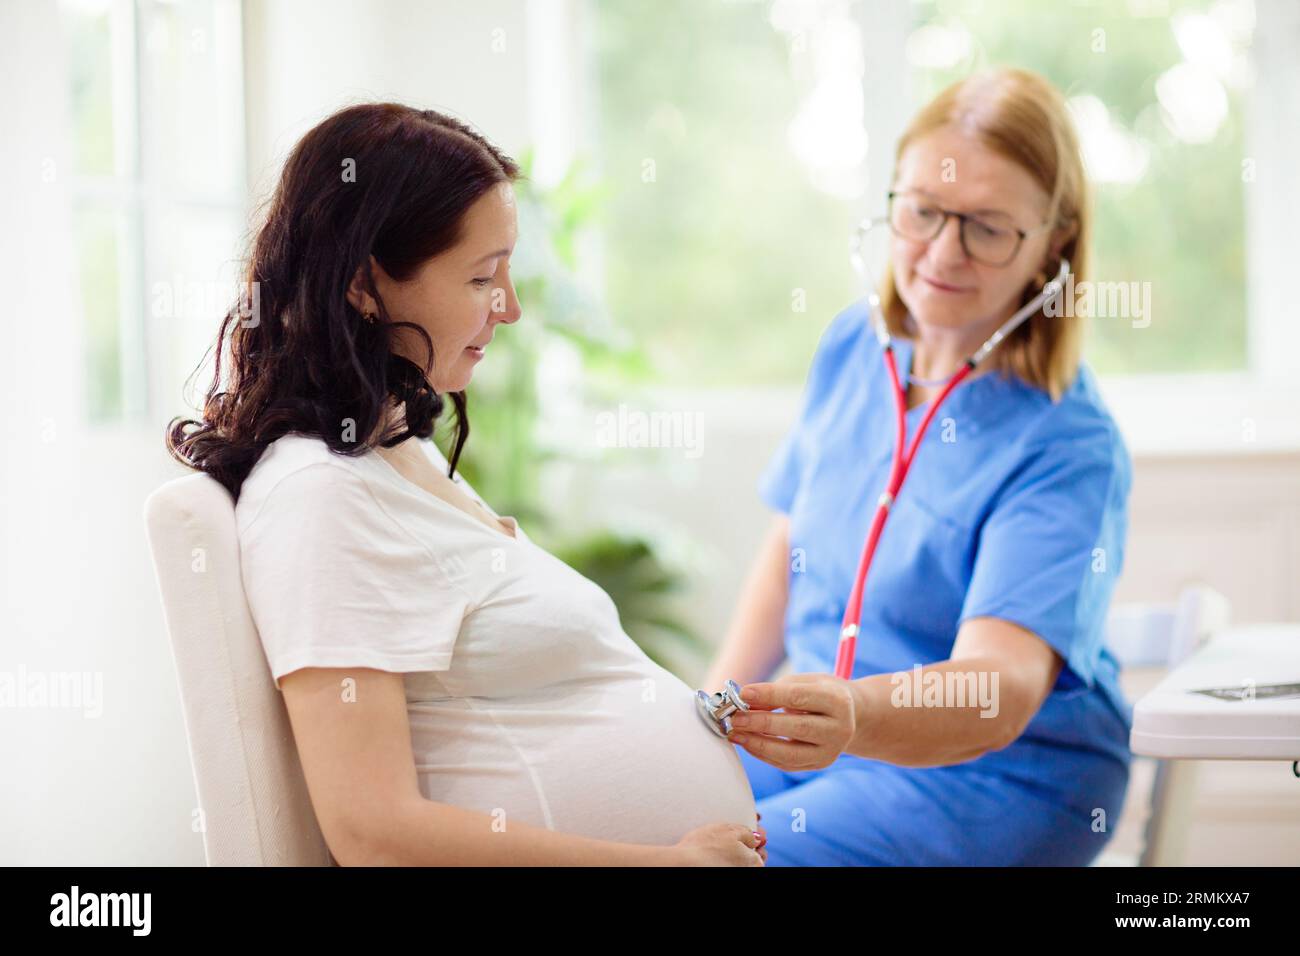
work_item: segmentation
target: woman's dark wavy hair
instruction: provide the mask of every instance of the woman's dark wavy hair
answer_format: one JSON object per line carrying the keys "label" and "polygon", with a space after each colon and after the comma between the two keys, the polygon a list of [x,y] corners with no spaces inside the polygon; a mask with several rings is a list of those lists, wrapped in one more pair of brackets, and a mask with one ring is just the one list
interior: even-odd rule
{"label": "woman's dark wavy hair", "polygon": [[[426,331],[414,323],[392,321],[373,281],[371,254],[394,280],[408,280],[424,262],[458,243],[465,211],[493,185],[521,177],[517,164],[467,125],[440,113],[393,103],[375,103],[344,107],[309,131],[289,154],[263,224],[254,239],[238,302],[223,318],[216,340],[216,366],[199,421],[178,417],[167,424],[166,447],[173,458],[218,480],[237,502],[242,484],[270,442],[290,432],[320,437],[333,452],[356,456],[377,445],[391,447],[410,437],[429,438],[446,404],[425,379],[433,367],[433,344]],[[424,341],[428,357],[423,369],[393,351],[394,339],[402,327],[413,329]],[[369,323],[346,298],[357,269],[379,309],[379,319]],[[464,392],[452,392],[457,428],[448,474],[453,474],[469,431]],[[222,353],[228,336],[230,385],[222,391]],[[405,428],[389,423],[388,410],[405,404]]]}

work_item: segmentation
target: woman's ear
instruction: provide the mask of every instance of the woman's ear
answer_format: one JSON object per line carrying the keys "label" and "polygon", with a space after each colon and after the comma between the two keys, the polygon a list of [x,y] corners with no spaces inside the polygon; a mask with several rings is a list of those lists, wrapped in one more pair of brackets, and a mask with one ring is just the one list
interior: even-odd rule
{"label": "woman's ear", "polygon": [[366,273],[369,267],[372,277],[378,265],[372,254],[366,265],[359,266],[348,288],[346,295],[348,302],[356,309],[364,315],[378,311],[377,305],[373,297],[369,292],[369,286]]}

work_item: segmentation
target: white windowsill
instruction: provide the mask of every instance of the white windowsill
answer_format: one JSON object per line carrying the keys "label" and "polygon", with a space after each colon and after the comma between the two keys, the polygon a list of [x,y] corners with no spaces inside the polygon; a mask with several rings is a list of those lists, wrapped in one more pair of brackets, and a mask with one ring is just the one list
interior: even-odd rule
{"label": "white windowsill", "polygon": [[[1231,456],[1300,452],[1300,386],[1265,382],[1243,373],[1208,374],[1097,376],[1103,399],[1120,427],[1131,455],[1136,457]],[[649,410],[691,410],[703,415],[706,428],[782,433],[793,421],[802,398],[802,386],[714,388],[654,387],[646,391],[642,400],[630,398],[629,405]]]}
{"label": "white windowsill", "polygon": [[1118,422],[1133,455],[1154,456],[1209,455],[1228,456],[1293,452],[1300,449],[1300,386],[1260,380],[1245,373],[1196,374],[1192,375],[1146,375],[1098,377],[1103,397]]}

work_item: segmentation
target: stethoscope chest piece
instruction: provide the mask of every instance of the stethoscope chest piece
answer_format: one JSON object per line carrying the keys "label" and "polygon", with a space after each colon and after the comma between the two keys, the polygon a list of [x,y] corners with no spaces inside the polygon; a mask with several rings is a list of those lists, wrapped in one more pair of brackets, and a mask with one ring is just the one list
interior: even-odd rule
{"label": "stethoscope chest piece", "polygon": [[733,680],[728,680],[721,692],[710,694],[703,690],[698,690],[696,696],[697,710],[703,720],[717,736],[726,738],[732,729],[730,716],[738,711],[748,711],[749,707],[741,698],[741,687]]}

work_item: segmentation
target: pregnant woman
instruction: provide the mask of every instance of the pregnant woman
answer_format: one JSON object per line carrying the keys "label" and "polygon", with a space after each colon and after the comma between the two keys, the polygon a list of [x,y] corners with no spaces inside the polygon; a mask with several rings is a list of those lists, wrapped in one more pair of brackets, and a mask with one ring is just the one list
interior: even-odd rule
{"label": "pregnant woman", "polygon": [[[217,335],[218,362],[201,421],[173,421],[167,443],[174,457],[220,481],[235,498],[243,583],[273,678],[284,696],[311,799],[331,853],[342,864],[483,865],[763,865],[766,855],[747,778],[733,748],[700,724],[690,687],[649,659],[622,630],[615,606],[600,588],[531,542],[514,518],[497,516],[454,471],[468,432],[464,390],[499,326],[521,317],[508,269],[516,239],[515,164],[471,128],[441,114],[388,103],[345,108],[310,131],[290,154],[254,247],[247,277],[252,313],[231,310]],[[457,435],[449,463],[428,440],[447,395],[457,410]],[[229,382],[222,382],[221,357],[229,331]]]}

